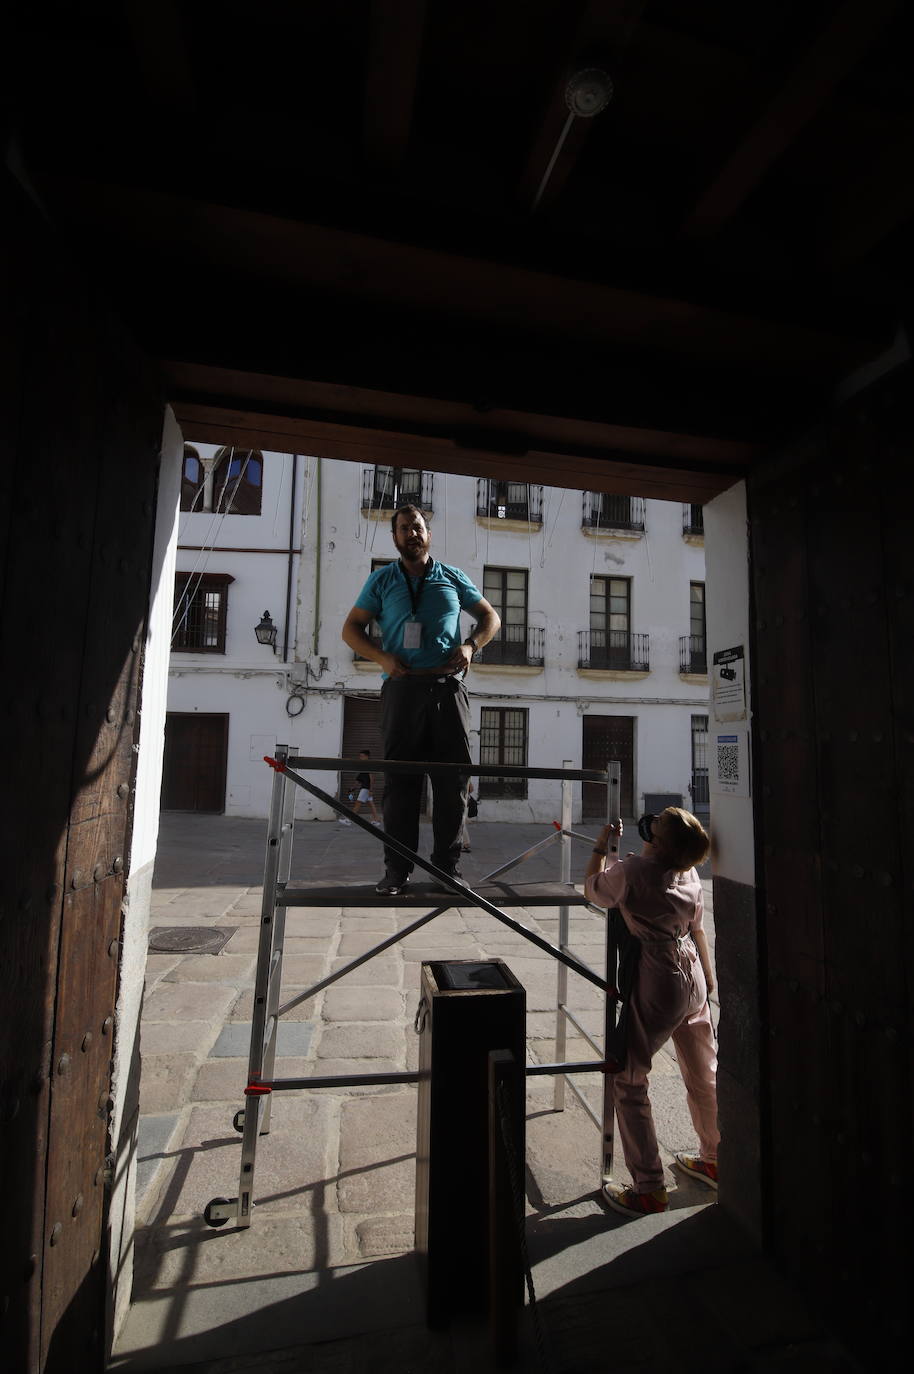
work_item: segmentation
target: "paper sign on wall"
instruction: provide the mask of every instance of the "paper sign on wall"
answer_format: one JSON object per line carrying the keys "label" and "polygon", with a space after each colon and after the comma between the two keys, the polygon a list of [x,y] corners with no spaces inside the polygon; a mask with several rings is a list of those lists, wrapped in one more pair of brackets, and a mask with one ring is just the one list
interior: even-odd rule
{"label": "paper sign on wall", "polygon": [[715,731],[712,737],[713,749],[712,774],[715,786],[712,790],[730,795],[746,797],[750,796],[748,732],[744,729],[730,732]]}
{"label": "paper sign on wall", "polygon": [[732,721],[746,719],[745,676],[745,662],[744,647],[740,645],[713,653],[713,679],[712,696],[715,720]]}

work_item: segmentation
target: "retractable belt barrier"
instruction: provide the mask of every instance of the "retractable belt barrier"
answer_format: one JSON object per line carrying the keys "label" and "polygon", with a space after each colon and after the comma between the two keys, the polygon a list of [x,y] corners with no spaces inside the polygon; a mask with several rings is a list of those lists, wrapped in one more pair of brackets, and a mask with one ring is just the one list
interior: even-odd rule
{"label": "retractable belt barrier", "polygon": [[[620,764],[612,761],[606,769],[532,769],[506,765],[490,766],[372,759],[372,771],[395,773],[457,772],[466,775],[560,780],[562,784],[562,819],[548,836],[487,875],[476,890],[444,871],[353,811],[296,771],[358,771],[361,760],[296,756],[283,744],[263,760],[274,770],[268,830],[245,1105],[234,1115],[233,1126],[243,1137],[238,1197],[211,1199],[202,1215],[209,1226],[220,1227],[233,1219],[240,1229],[251,1225],[258,1136],[269,1133],[272,1093],[298,1089],[418,1083],[418,1071],[278,1078],[274,1076],[279,1021],[282,1016],[454,906],[476,905],[557,961],[556,1063],[526,1065],[527,1076],[555,1075],[554,1107],[564,1107],[564,1086],[567,1082],[602,1135],[602,1177],[610,1177],[613,1154],[612,1073],[616,1067],[567,1006],[567,979],[569,969],[605,992],[604,1043],[609,1045],[616,1022],[617,998],[609,940],[604,977],[571,953],[569,911],[573,905],[593,909],[571,883],[571,839],[593,840],[572,830],[572,781],[592,781],[607,786],[607,819],[618,817]],[[392,897],[355,887],[290,888],[295,790],[298,786],[436,879],[432,892],[413,889]],[[289,907],[339,906],[349,895],[357,906],[430,907],[405,927],[285,1003],[280,1002],[286,914]],[[561,843],[561,882],[513,886],[500,881],[509,871],[556,842]],[[559,936],[556,946],[504,911],[502,906],[558,906]],[[597,1113],[568,1075],[602,1072],[603,1076],[602,1114]],[[563,1062],[569,1021],[599,1057],[593,1061]]]}

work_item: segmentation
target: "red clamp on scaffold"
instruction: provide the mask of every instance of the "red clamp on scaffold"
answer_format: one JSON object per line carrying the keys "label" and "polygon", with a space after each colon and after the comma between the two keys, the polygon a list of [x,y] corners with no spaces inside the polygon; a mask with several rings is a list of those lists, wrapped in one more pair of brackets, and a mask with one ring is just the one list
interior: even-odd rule
{"label": "red clamp on scaffold", "polygon": [[263,756],[263,761],[276,771],[282,773],[286,772],[286,764],[270,756]]}
{"label": "red clamp on scaffold", "polygon": [[270,1094],[273,1090],[272,1085],[259,1082],[247,1084],[244,1090],[245,1097],[252,1097]]}

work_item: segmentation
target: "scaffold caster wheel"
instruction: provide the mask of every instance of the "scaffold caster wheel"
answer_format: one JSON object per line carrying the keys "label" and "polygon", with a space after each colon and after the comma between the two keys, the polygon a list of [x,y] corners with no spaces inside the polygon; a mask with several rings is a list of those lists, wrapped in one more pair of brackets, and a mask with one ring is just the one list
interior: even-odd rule
{"label": "scaffold caster wheel", "polygon": [[211,1200],[204,1209],[203,1215],[205,1223],[211,1227],[220,1227],[227,1223],[230,1218],[229,1214],[221,1215],[217,1214],[223,1209],[228,1209],[233,1205],[231,1200],[220,1196]]}
{"label": "scaffold caster wheel", "polygon": [[244,1127],[245,1114],[244,1109],[241,1109],[236,1112],[233,1118],[233,1127],[236,1132],[243,1133]]}

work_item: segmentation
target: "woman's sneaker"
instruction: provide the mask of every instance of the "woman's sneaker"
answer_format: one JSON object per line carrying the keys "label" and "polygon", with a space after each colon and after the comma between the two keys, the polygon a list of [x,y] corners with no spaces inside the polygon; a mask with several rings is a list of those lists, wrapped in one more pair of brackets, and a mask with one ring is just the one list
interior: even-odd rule
{"label": "woman's sneaker", "polygon": [[665,1212],[669,1206],[668,1194],[665,1187],[646,1193],[640,1193],[629,1187],[622,1187],[608,1183],[603,1185],[602,1194],[607,1204],[615,1210],[625,1215],[634,1216],[650,1215]]}
{"label": "woman's sneaker", "polygon": [[698,1155],[682,1152],[675,1152],[674,1157],[675,1166],[714,1190],[718,1190],[718,1172],[716,1162],[705,1161]]}

